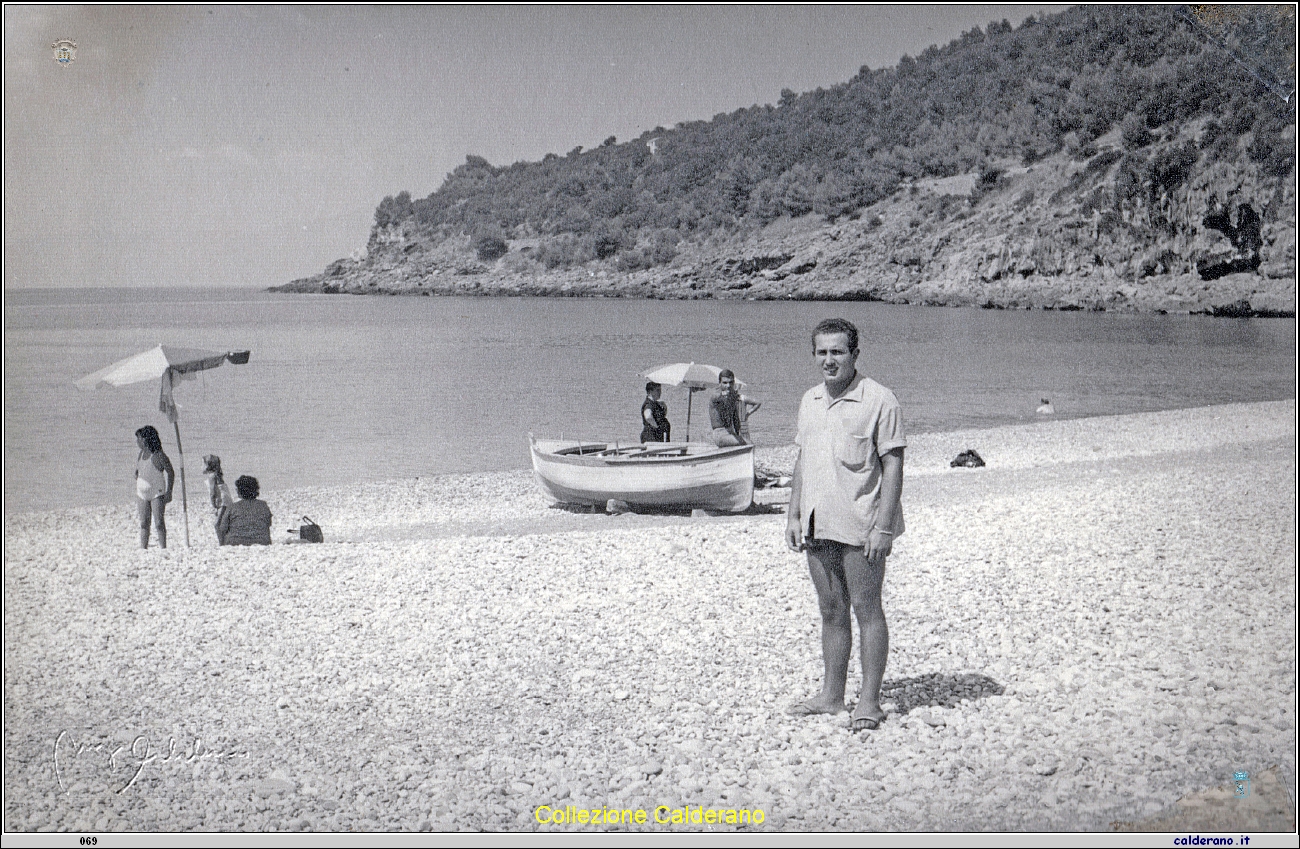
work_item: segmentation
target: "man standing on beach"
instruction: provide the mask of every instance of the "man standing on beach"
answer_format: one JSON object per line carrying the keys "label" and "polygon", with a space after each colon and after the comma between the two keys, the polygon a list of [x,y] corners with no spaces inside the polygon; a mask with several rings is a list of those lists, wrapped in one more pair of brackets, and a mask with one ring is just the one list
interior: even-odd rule
{"label": "man standing on beach", "polygon": [[886,563],[894,539],[905,530],[900,502],[906,441],[898,402],[891,391],[857,372],[858,328],[844,319],[829,319],[818,324],[812,335],[813,350],[824,380],[804,394],[799,411],[796,440],[799,452],[793,475],[786,533],[787,544],[793,551],[805,551],[822,618],[824,678],[821,692],[812,700],[793,705],[788,712],[798,716],[844,712],[844,700],[852,641],[852,617],[858,620],[863,685],[851,722],[852,731],[875,730],[886,717],[878,701],[888,654],[888,630],[880,599]]}

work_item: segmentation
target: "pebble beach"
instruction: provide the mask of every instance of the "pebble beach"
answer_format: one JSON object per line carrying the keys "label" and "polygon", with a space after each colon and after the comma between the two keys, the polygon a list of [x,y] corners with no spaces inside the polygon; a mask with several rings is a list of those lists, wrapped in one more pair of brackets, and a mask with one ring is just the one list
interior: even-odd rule
{"label": "pebble beach", "polygon": [[[1041,831],[1111,831],[1116,823],[1169,818],[1186,797],[1230,781],[1235,771],[1273,775],[1296,804],[1296,403],[1289,400],[916,435],[908,441],[903,499],[908,531],[896,541],[883,590],[891,647],[883,694],[888,718],[876,732],[850,734],[847,715],[794,719],[784,709],[816,692],[821,678],[820,621],[804,561],[782,544],[788,489],[761,489],[751,510],[735,516],[594,513],[548,504],[526,471],[431,477],[356,486],[263,492],[275,516],[271,548],[218,548],[198,475],[190,475],[190,548],[186,548],[179,496],[168,511],[170,550],[137,550],[133,504],[5,516],[5,831]],[[305,513],[324,528],[324,545],[282,544]],[[760,466],[788,474],[793,448],[759,448]],[[983,456],[985,468],[951,468],[948,461],[967,448]],[[598,825],[568,818],[592,809],[609,811]],[[848,690],[860,683],[855,650]]]}

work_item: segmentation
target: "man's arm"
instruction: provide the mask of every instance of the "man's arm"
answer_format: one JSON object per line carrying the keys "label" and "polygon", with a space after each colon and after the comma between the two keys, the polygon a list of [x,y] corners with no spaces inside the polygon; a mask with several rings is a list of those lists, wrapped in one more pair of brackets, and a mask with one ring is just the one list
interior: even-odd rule
{"label": "man's arm", "polygon": [[802,478],[801,451],[797,457],[792,476],[790,500],[787,509],[786,543],[791,550],[797,552],[803,550],[801,511],[801,488]]}
{"label": "man's arm", "polygon": [[882,478],[880,498],[873,527],[868,536],[867,554],[868,560],[879,560],[891,554],[893,537],[892,532],[900,507],[903,476],[903,463],[904,449],[900,447],[889,451],[881,457],[882,469]]}

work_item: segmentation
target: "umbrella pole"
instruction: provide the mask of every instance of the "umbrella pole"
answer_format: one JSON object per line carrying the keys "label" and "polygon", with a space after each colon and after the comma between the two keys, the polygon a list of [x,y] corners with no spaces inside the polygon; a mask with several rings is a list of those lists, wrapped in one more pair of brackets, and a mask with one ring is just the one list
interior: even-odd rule
{"label": "umbrella pole", "polygon": [[686,432],[686,441],[690,442],[690,431],[691,409],[694,391],[695,391],[693,387],[688,387],[688,414]]}
{"label": "umbrella pole", "polygon": [[177,443],[180,466],[180,474],[182,485],[182,500],[184,519],[186,546],[187,548],[191,546],[188,520],[188,515],[185,470],[183,456],[183,450],[178,423],[177,421],[173,421]]}

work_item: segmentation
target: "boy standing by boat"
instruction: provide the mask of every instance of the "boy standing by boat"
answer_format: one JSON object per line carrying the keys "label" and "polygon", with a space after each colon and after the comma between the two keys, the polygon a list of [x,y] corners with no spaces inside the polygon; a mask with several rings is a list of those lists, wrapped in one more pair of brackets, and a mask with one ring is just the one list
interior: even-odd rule
{"label": "boy standing by boat", "polygon": [[863,686],[851,723],[852,731],[875,730],[886,717],[878,701],[888,654],[888,630],[880,599],[886,561],[895,538],[905,530],[900,502],[906,441],[899,404],[891,391],[857,372],[858,329],[845,319],[829,319],[818,324],[812,335],[813,351],[824,380],[804,394],[799,411],[796,441],[799,450],[792,481],[786,533],[787,544],[793,551],[805,551],[822,618],[824,678],[821,692],[811,700],[793,705],[788,713],[799,716],[842,712],[852,640],[852,619],[858,619]]}
{"label": "boy standing by boat", "polygon": [[651,381],[646,384],[646,398],[641,408],[642,428],[640,439],[641,443],[660,442],[666,442],[670,441],[671,426],[667,418],[667,406],[661,400],[661,384]]}

